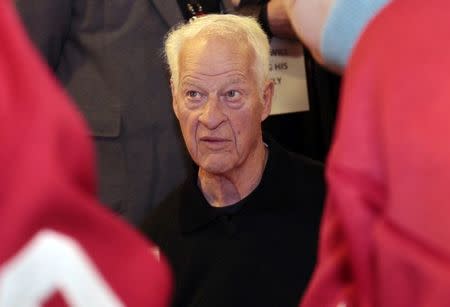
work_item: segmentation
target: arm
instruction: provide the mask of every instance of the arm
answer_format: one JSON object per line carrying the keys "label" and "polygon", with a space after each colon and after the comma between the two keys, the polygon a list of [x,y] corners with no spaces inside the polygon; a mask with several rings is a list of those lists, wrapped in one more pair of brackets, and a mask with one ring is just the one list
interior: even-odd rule
{"label": "arm", "polygon": [[70,28],[72,0],[15,0],[16,8],[31,39],[35,45],[41,52],[53,70],[56,69],[59,63],[59,58],[64,45],[64,42],[69,32]]}
{"label": "arm", "polygon": [[285,0],[284,3],[290,19],[296,32],[302,41],[308,48],[317,61],[322,64],[324,63],[320,50],[320,42],[322,29],[329,15],[331,8],[335,1],[336,0]]}
{"label": "arm", "polygon": [[295,30],[304,43],[308,46],[315,58],[321,63],[336,71],[342,71],[345,67],[355,44],[368,23],[389,0],[285,0],[286,8]]}
{"label": "arm", "polygon": [[273,35],[276,37],[288,39],[297,39],[295,32],[292,26],[287,12],[285,8],[282,0],[270,0],[267,4],[267,15],[270,29]]}

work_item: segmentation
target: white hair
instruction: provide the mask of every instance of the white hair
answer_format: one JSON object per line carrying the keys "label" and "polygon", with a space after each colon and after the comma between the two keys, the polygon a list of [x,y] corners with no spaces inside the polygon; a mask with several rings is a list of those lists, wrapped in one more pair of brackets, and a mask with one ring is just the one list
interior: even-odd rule
{"label": "white hair", "polygon": [[227,39],[235,40],[239,43],[246,43],[255,51],[254,70],[260,88],[268,78],[270,49],[268,38],[258,23],[254,18],[228,14],[210,14],[196,19],[190,23],[182,24],[178,26],[167,34],[165,42],[165,52],[166,60],[170,70],[171,78],[173,84],[177,85],[179,76],[179,61],[180,51],[186,41],[196,37],[199,33],[215,37],[219,36]]}

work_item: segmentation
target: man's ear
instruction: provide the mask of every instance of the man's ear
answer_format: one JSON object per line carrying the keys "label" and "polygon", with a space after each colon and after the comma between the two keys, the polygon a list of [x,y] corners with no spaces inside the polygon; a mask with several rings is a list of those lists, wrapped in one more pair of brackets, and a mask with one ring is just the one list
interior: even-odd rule
{"label": "man's ear", "polygon": [[261,122],[263,121],[270,115],[271,111],[273,94],[274,94],[274,85],[273,81],[269,79],[270,80],[267,80],[264,86],[262,99],[263,101],[263,111],[261,117]]}
{"label": "man's ear", "polygon": [[176,92],[174,84],[172,79],[170,79],[170,83],[172,98],[172,107],[176,117],[179,118],[178,111],[178,105],[176,101]]}

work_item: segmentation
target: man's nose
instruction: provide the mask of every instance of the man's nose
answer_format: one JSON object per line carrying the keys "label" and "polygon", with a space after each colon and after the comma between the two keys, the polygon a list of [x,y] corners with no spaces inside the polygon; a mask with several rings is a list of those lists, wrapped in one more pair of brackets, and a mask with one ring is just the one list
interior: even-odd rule
{"label": "man's nose", "polygon": [[199,118],[200,123],[201,123],[209,129],[214,129],[220,126],[228,118],[224,112],[223,107],[218,99],[214,98],[209,98],[203,109],[201,114]]}

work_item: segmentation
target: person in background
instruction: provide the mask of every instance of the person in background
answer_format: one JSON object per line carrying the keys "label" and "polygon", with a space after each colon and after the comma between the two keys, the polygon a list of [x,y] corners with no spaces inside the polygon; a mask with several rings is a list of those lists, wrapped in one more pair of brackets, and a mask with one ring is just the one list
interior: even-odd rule
{"label": "person in background", "polygon": [[12,1],[0,1],[0,185],[0,306],[42,307],[83,306],[109,307],[118,306],[147,306],[164,307],[168,306],[172,287],[169,269],[162,257],[156,257],[152,252],[153,246],[127,225],[100,205],[96,197],[93,155],[93,150],[84,121],[53,78],[32,47],[14,11]]}
{"label": "person in background", "polygon": [[285,0],[284,1],[287,13],[296,32],[302,41],[309,49],[316,60],[321,64],[336,72],[341,73],[345,68],[349,57],[360,35],[370,21],[390,0]]}
{"label": "person in background", "polygon": [[448,225],[450,190],[450,143],[446,140],[450,127],[450,88],[448,84],[450,77],[450,43],[446,38],[450,36],[450,2],[443,0],[422,1],[416,0],[397,0],[391,2],[375,16],[362,33],[351,55],[345,71],[343,92],[335,139],[327,164],[328,193],[324,218],[322,224],[318,264],[314,277],[302,302],[301,307],[355,306],[360,307],[427,307],[448,306],[450,302],[450,229]]}
{"label": "person in background", "polygon": [[176,123],[170,108],[170,92],[165,68],[160,59],[163,38],[170,26],[182,20],[175,1],[155,0],[104,1],[92,0],[16,0],[16,5],[28,33],[58,78],[65,87],[87,120],[96,146],[99,178],[99,194],[102,201],[133,224],[138,224],[151,208],[157,206],[173,188],[183,181],[189,169],[180,136],[176,129]]}
{"label": "person in background", "polygon": [[254,19],[235,15],[207,15],[174,30],[169,34],[165,43],[167,60],[170,68],[174,111],[179,122],[188,151],[198,168],[197,172],[182,185],[150,216],[142,228],[143,232],[153,239],[172,265],[176,282],[176,289],[172,306],[296,306],[308,281],[315,262],[318,224],[321,216],[324,189],[321,164],[287,151],[271,139],[262,135],[261,124],[269,115],[274,86],[269,77],[269,45],[267,37]]}

